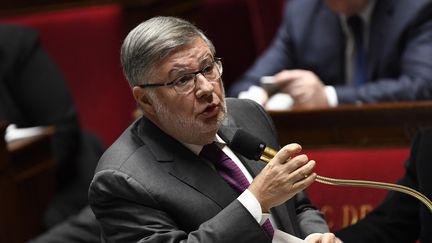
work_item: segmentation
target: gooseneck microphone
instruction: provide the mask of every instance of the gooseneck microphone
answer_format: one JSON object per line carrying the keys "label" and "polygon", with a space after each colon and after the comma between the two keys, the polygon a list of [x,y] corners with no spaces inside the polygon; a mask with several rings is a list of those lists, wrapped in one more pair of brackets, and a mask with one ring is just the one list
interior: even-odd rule
{"label": "gooseneck microphone", "polygon": [[255,136],[239,128],[234,135],[232,141],[227,145],[234,151],[239,153],[249,159],[254,160],[262,160],[268,163],[272,158],[276,155],[277,151],[271,148],[266,146],[266,145],[262,140]]}
{"label": "gooseneck microphone", "polygon": [[[266,146],[265,142],[253,135],[241,129],[239,129],[234,135],[231,141],[228,145],[234,151],[252,160],[261,160],[267,163],[275,156],[277,152],[276,150]],[[414,197],[421,201],[432,213],[432,203],[426,196],[411,188],[396,184],[372,181],[358,180],[336,179],[317,175],[315,180],[320,183],[331,185],[364,187],[386,189],[404,193]]]}

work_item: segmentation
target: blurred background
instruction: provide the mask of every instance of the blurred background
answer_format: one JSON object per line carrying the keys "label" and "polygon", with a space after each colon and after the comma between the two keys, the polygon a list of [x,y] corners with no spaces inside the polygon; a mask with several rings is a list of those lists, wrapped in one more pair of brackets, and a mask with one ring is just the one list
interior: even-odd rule
{"label": "blurred background", "polygon": [[[101,0],[61,0],[27,1],[20,0],[1,2],[0,23],[11,23],[29,26],[39,31],[42,44],[64,74],[73,96],[83,126],[93,131],[102,138],[105,145],[109,145],[123,130],[130,121],[130,113],[135,108],[127,86],[122,75],[119,59],[119,48],[126,33],[145,19],[159,15],[172,15],[185,18],[202,28],[215,44],[218,56],[222,58],[224,66],[224,81],[227,88],[252,64],[255,59],[269,44],[280,22],[284,1],[280,0],[265,1],[253,0],[136,0],[109,1]],[[99,122],[101,117],[112,119],[110,123]]]}
{"label": "blurred background", "polygon": [[[133,120],[136,107],[126,80],[123,76],[119,58],[120,47],[125,36],[131,29],[144,20],[157,15],[171,15],[185,18],[200,27],[214,43],[218,57],[222,58],[224,71],[223,78],[226,89],[246,71],[271,42],[281,20],[285,0],[69,0],[16,0],[0,2],[0,24],[10,24],[29,27],[38,32],[41,44],[63,75],[75,106],[80,127],[100,140],[101,146],[97,148],[97,156],[114,141]],[[392,104],[355,105],[324,109],[309,109],[270,113],[278,130],[281,143],[298,142],[318,162],[317,171],[325,176],[393,182],[403,174],[403,161],[408,158],[410,141],[418,127],[432,124],[432,104],[428,101]],[[43,220],[45,212],[56,195],[56,162],[49,145],[54,132],[49,128],[28,139],[11,142],[0,140],[0,242],[25,242],[46,230]],[[376,190],[365,190],[339,189],[315,183],[308,192],[315,205],[325,213],[332,230],[355,223],[380,202],[387,192]],[[91,177],[97,158],[89,168],[82,169],[87,179]],[[4,136],[9,121],[2,121],[0,130]]]}

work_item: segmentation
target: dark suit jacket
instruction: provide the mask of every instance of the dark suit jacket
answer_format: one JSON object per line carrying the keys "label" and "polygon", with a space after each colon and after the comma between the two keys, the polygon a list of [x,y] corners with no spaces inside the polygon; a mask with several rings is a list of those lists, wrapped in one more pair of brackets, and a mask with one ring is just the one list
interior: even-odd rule
{"label": "dark suit jacket", "polygon": [[345,76],[344,41],[344,35],[341,28],[339,16],[330,10],[322,0],[291,0],[286,3],[282,24],[272,44],[245,75],[230,88],[229,96],[237,96],[240,91],[246,90],[252,85],[259,85],[259,77],[267,75],[273,75],[285,69],[301,69],[312,70],[326,85],[335,85],[339,103],[350,103],[359,102],[369,103],[385,101],[419,100],[432,98],[432,43],[432,0],[377,0],[372,16],[367,61],[367,84],[357,88],[346,86]]}
{"label": "dark suit jacket", "polygon": [[[108,242],[183,242],[223,242],[227,243],[254,242],[271,242],[258,223],[236,198],[238,194],[202,159],[171,137],[164,133],[147,119],[141,118],[126,130],[101,158],[89,191],[89,202],[102,227],[102,236]],[[243,101],[235,99],[227,99],[228,115],[218,133],[228,143],[239,127],[260,137],[270,146],[278,148],[275,130],[269,118],[259,105],[250,101]],[[289,233],[302,237],[313,232],[324,232],[328,230],[321,214],[311,206],[304,193],[299,193],[296,197],[284,204],[273,209],[273,214],[279,227]],[[266,165],[261,161],[251,161],[238,154],[236,154],[254,176]]]}
{"label": "dark suit jacket", "polygon": [[103,148],[98,138],[81,130],[78,119],[78,115],[66,82],[60,71],[41,45],[37,31],[27,27],[2,24],[0,28],[0,119],[16,124],[20,127],[49,126],[55,126],[55,133],[52,138],[52,151],[57,163],[57,179],[56,183],[58,191],[55,198],[45,214],[45,226],[50,227],[64,220],[78,211],[87,204],[87,191],[97,161],[102,153]]}
{"label": "dark suit jacket", "polygon": [[78,130],[79,125],[78,123],[76,110],[66,83],[60,71],[42,47],[39,40],[39,34],[34,30],[26,27],[10,25],[0,25],[0,119],[5,119],[22,127],[28,127],[44,125],[63,124],[68,124],[69,127]]}
{"label": "dark suit jacket", "polygon": [[[416,199],[408,195],[397,192],[390,192],[386,197],[382,204],[370,213],[363,219],[353,225],[336,232],[337,236],[346,242],[353,243],[367,242],[392,243],[403,243],[416,242],[417,238],[422,242],[427,243],[432,242],[432,212],[428,209]],[[420,192],[430,199],[432,198],[432,129],[425,129],[418,133],[412,145],[410,157],[406,164],[405,176],[397,182],[399,184],[410,187]]]}

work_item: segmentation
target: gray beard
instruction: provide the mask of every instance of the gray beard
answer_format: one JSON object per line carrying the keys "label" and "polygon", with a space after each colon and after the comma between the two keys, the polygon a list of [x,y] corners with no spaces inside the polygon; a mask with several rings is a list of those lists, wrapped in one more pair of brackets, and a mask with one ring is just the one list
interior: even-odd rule
{"label": "gray beard", "polygon": [[207,144],[213,141],[214,137],[208,138],[204,135],[218,130],[226,114],[226,106],[224,98],[223,101],[223,107],[222,113],[219,114],[217,120],[210,123],[198,122],[195,119],[195,117],[186,117],[176,113],[169,110],[163,105],[159,101],[156,95],[151,95],[152,102],[155,107],[156,115],[160,123],[163,128],[167,128],[174,127],[174,130],[170,129],[171,133],[165,130],[170,135],[184,143],[197,144]]}

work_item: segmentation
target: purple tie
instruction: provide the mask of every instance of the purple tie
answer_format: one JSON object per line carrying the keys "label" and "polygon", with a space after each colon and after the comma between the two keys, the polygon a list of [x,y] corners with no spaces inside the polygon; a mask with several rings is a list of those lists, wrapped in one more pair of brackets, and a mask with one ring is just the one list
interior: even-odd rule
{"label": "purple tie", "polygon": [[[199,155],[213,163],[219,175],[223,177],[226,182],[235,190],[240,193],[247,189],[250,184],[240,168],[236,165],[234,161],[225,154],[219,146],[214,143],[212,143],[204,146]],[[272,238],[274,231],[272,226],[269,220],[266,220],[262,226],[268,235]]]}

